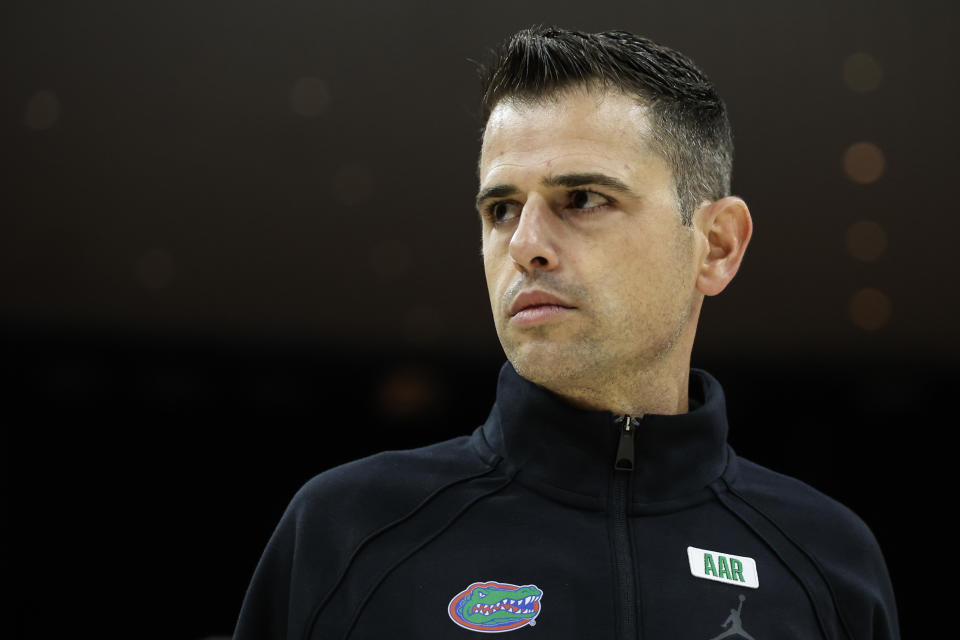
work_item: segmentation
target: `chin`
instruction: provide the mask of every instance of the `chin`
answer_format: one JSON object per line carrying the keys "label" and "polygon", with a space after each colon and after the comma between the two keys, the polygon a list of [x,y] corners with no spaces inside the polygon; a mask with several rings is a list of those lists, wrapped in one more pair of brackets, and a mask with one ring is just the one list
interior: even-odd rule
{"label": "chin", "polygon": [[582,354],[578,355],[555,344],[549,345],[528,343],[513,349],[505,349],[507,357],[519,375],[530,381],[547,388],[554,388],[563,384],[557,384],[576,378],[584,371],[586,362]]}

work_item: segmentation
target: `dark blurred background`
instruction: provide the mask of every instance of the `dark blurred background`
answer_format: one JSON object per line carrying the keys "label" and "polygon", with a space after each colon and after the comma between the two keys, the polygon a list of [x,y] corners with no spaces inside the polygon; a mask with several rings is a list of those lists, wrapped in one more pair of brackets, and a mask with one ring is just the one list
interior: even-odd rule
{"label": "dark blurred background", "polygon": [[270,533],[297,487],[323,469],[379,450],[415,446],[469,432],[487,416],[502,356],[490,316],[479,253],[479,226],[473,207],[479,126],[475,60],[516,29],[542,22],[586,30],[627,29],[689,53],[715,82],[728,105],[735,133],[734,191],[750,204],[756,231],[740,273],[724,294],[706,301],[692,363],[718,376],[728,393],[732,445],[741,455],[800,478],[855,509],[876,532],[894,578],[905,638],[917,632],[929,604],[916,547],[938,522],[917,495],[935,496],[932,452],[949,448],[956,412],[947,410],[960,344],[955,326],[957,267],[957,5],[945,2],[568,2],[171,2],[20,2],[4,4],[2,15],[2,188],[0,192],[0,318],[7,377],[3,385],[4,573],[14,593],[5,624],[13,637],[50,637],[83,629],[101,637],[209,639],[230,634],[249,579]]}

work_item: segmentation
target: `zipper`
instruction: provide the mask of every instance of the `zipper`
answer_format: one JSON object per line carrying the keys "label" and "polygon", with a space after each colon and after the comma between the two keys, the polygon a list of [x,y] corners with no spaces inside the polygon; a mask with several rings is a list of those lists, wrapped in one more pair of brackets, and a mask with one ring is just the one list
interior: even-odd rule
{"label": "zipper", "polygon": [[615,423],[620,424],[620,435],[618,449],[614,467],[618,471],[633,471],[635,459],[634,446],[634,433],[639,424],[639,419],[627,415],[616,417]]}
{"label": "zipper", "polygon": [[638,639],[637,600],[634,567],[628,520],[628,510],[630,499],[630,482],[635,463],[634,444],[634,434],[640,423],[639,418],[626,415],[616,417],[614,421],[619,427],[619,443],[615,461],[612,494],[612,533],[616,586],[616,592],[618,596],[618,638],[633,640]]}

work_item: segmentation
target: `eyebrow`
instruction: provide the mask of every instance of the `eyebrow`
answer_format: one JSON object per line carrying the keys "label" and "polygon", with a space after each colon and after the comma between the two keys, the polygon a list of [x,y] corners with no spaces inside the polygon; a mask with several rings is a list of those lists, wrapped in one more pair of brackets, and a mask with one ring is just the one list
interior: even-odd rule
{"label": "eyebrow", "polygon": [[[618,179],[601,173],[574,173],[545,177],[540,183],[546,187],[560,187],[573,188],[592,184],[602,186],[632,197],[639,197],[625,183]],[[492,198],[499,198],[517,194],[520,190],[516,186],[508,184],[501,184],[492,186],[482,190],[476,195],[476,202],[477,208],[485,200]]]}

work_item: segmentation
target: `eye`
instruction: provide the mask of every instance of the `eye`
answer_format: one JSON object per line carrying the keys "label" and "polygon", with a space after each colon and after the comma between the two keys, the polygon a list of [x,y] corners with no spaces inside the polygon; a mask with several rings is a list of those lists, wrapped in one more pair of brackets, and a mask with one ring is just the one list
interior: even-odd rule
{"label": "eye", "polygon": [[606,196],[590,190],[579,189],[569,192],[570,204],[572,208],[583,210],[592,210],[601,207],[610,203],[610,200]]}
{"label": "eye", "polygon": [[481,591],[478,591],[478,595],[481,599],[482,598],[486,597],[486,594]]}
{"label": "eye", "polygon": [[499,201],[491,204],[487,207],[484,212],[487,218],[491,220],[494,224],[502,223],[517,217],[520,215],[521,208],[518,203],[511,201]]}

